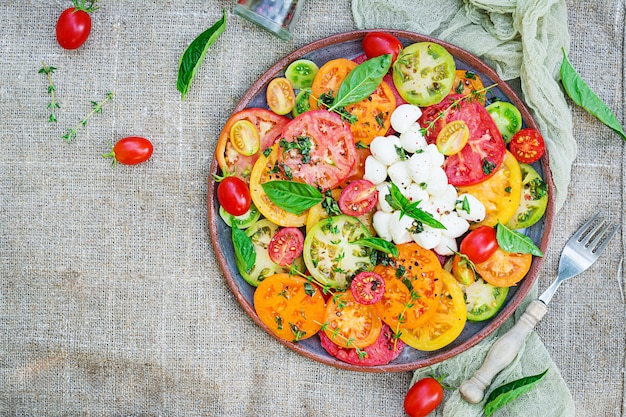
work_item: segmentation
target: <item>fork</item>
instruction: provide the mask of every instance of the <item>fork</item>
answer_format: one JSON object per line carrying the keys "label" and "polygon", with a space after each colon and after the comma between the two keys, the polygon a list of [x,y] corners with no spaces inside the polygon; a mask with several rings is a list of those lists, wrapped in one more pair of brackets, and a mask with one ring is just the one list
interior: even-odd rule
{"label": "fork", "polygon": [[536,299],[530,302],[524,313],[512,328],[499,338],[491,347],[481,367],[476,371],[470,379],[462,383],[459,389],[461,396],[470,403],[478,403],[483,399],[485,391],[491,383],[492,379],[515,359],[528,335],[547,312],[547,305],[562,282],[579,274],[589,268],[599,257],[619,228],[620,224],[607,224],[597,213],[584,224],[567,242],[562,252],[559,262],[558,274],[554,282]]}

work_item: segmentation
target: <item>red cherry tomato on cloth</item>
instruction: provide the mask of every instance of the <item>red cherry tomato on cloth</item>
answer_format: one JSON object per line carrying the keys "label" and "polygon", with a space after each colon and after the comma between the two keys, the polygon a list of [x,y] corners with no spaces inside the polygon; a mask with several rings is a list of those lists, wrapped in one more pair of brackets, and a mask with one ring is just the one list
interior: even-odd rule
{"label": "red cherry tomato on cloth", "polygon": [[226,212],[234,216],[239,216],[244,214],[249,210],[251,203],[251,195],[247,184],[240,177],[229,176],[220,181],[217,188],[217,196],[219,204],[223,207]]}
{"label": "red cherry tomato on cloth", "polygon": [[410,388],[405,397],[404,404],[405,412],[411,417],[425,417],[438,407],[443,398],[443,387],[436,378],[428,377],[418,381]]}
{"label": "red cherry tomato on cloth", "polygon": [[499,247],[496,236],[496,232],[494,228],[489,226],[480,226],[469,233],[463,239],[459,247],[459,251],[467,256],[473,263],[478,264],[486,261]]}
{"label": "red cherry tomato on cloth", "polygon": [[294,260],[302,254],[304,242],[304,235],[297,227],[286,227],[279,230],[271,239],[268,248],[269,258],[275,263],[282,266],[287,266],[292,264]]}
{"label": "red cherry tomato on cloth", "polygon": [[382,276],[378,273],[367,271],[362,271],[354,277],[351,283],[350,289],[354,298],[357,303],[368,305],[375,304],[381,300],[385,292],[385,282]]}
{"label": "red cherry tomato on cloth", "polygon": [[529,164],[535,162],[541,158],[545,151],[545,142],[540,132],[531,128],[527,128],[521,130],[514,134],[509,143],[509,150],[514,155],[518,162]]}
{"label": "red cherry tomato on cloth", "polygon": [[382,32],[370,32],[364,36],[362,43],[363,50],[368,58],[371,58],[387,54],[392,54],[392,64],[396,59],[403,47],[402,43],[394,36],[390,34]]}
{"label": "red cherry tomato on cloth", "polygon": [[153,150],[153,145],[149,140],[142,137],[132,136],[130,137],[126,137],[118,141],[112,148],[112,152],[101,155],[105,158],[113,158],[113,162],[114,166],[118,162],[127,165],[135,165],[147,161],[152,156]]}
{"label": "red cherry tomato on cloth", "polygon": [[88,11],[96,10],[92,8],[86,9],[79,7],[71,7],[62,12],[57,21],[56,32],[57,41],[62,48],[70,50],[76,49],[85,43],[90,33],[92,26],[92,21]]}

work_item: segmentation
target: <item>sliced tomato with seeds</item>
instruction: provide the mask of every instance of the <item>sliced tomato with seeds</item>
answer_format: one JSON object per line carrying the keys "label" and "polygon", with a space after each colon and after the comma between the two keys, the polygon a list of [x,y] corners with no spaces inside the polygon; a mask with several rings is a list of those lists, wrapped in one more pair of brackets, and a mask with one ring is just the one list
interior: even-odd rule
{"label": "sliced tomato with seeds", "polygon": [[304,241],[304,235],[297,227],[287,227],[279,230],[272,238],[269,244],[268,251],[271,260],[281,266],[287,266],[292,264],[292,262],[302,254]]}
{"label": "sliced tomato with seeds", "polygon": [[379,274],[369,271],[364,271],[357,274],[353,279],[351,283],[350,289],[356,301],[361,304],[370,305],[379,302],[383,297],[385,289],[385,281]]}
{"label": "sliced tomato with seeds", "polygon": [[279,115],[285,115],[291,112],[296,103],[295,94],[292,84],[289,80],[283,77],[279,77],[271,80],[268,85],[266,93],[266,100],[269,108],[275,113]]}
{"label": "sliced tomato with seeds", "polygon": [[480,76],[472,71],[456,69],[456,76],[453,85],[453,92],[457,94],[468,96],[475,92],[479,92],[476,98],[481,104],[485,104],[486,100],[485,94],[481,94],[480,91],[484,89],[484,85]]}
{"label": "sliced tomato with seeds", "polygon": [[499,287],[509,287],[515,285],[524,278],[530,268],[532,261],[532,254],[510,253],[498,248],[487,260],[481,263],[475,264],[476,271],[487,283]]}
{"label": "sliced tomato with seeds", "polygon": [[369,212],[375,207],[378,200],[378,192],[375,185],[370,180],[363,179],[353,181],[346,186],[341,193],[339,200],[339,206],[342,212],[345,214],[353,216],[360,216]]}
{"label": "sliced tomato with seeds", "polygon": [[538,130],[530,128],[525,128],[514,134],[509,143],[509,150],[520,163],[530,164],[539,160],[545,152],[545,143],[541,134]]}
{"label": "sliced tomato with seeds", "polygon": [[382,322],[378,313],[374,307],[370,305],[366,305],[356,302],[351,292],[338,293],[328,301],[326,309],[324,332],[330,339],[340,347],[349,348],[363,348],[374,344],[378,338],[382,329]]}

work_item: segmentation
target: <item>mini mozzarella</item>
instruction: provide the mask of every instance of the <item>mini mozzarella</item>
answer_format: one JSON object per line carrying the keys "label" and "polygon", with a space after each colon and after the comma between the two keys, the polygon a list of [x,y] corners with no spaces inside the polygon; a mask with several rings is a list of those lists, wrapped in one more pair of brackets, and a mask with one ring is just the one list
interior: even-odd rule
{"label": "mini mozzarella", "polygon": [[390,230],[390,222],[392,214],[390,212],[376,211],[373,216],[372,223],[373,227],[376,232],[377,236],[381,238],[390,242],[392,241],[392,238]]}
{"label": "mini mozzarella", "polygon": [[[457,197],[456,207],[456,211],[459,216],[470,222],[479,222],[485,219],[486,214],[486,210],[484,205],[477,198],[470,194],[462,194]],[[463,209],[463,203],[466,199],[469,206],[468,210]]]}
{"label": "mini mozzarella", "polygon": [[420,184],[426,182],[428,179],[431,167],[429,160],[429,156],[423,152],[413,154],[409,159],[409,171],[412,178],[415,183]]}
{"label": "mini mozzarella", "polygon": [[400,187],[405,188],[411,183],[412,178],[411,174],[408,160],[402,160],[395,163],[388,167],[387,172],[389,177],[393,183]]}
{"label": "mini mozzarella", "polygon": [[383,164],[370,154],[365,161],[365,166],[363,178],[368,180],[375,184],[379,184],[385,181],[387,177],[387,166]]}
{"label": "mini mozzarella", "polygon": [[457,201],[457,191],[455,187],[449,184],[448,184],[445,191],[440,195],[430,197],[430,201],[433,206],[437,207],[440,213],[450,212],[455,210],[455,205]]}
{"label": "mini mozzarella", "polygon": [[413,226],[414,219],[406,215],[402,216],[400,210],[392,212],[389,224],[390,233],[394,243],[399,244],[411,242],[413,239],[409,231]]}
{"label": "mini mozzarella", "polygon": [[411,125],[407,130],[401,133],[399,138],[401,145],[407,152],[412,153],[425,149],[428,144],[425,139],[421,130],[421,126],[416,122]]}
{"label": "mini mozzarella", "polygon": [[418,233],[413,233],[412,236],[415,242],[421,246],[426,249],[432,249],[439,245],[441,241],[442,235],[441,230],[432,228],[428,226],[424,226],[424,230]]}
{"label": "mini mozzarella", "polygon": [[439,167],[431,167],[430,172],[428,178],[426,182],[426,191],[432,196],[439,196],[443,195],[446,191],[448,187],[448,181],[447,176],[443,168]]}
{"label": "mini mozzarella", "polygon": [[386,196],[390,194],[389,183],[385,182],[377,185],[376,187],[378,194],[377,209],[384,212],[390,213],[394,210],[387,201]]}
{"label": "mini mozzarella", "polygon": [[445,156],[440,153],[435,144],[429,144],[424,148],[424,152],[428,158],[429,163],[433,167],[440,167],[444,164]]}
{"label": "mini mozzarella", "polygon": [[392,135],[388,136],[378,136],[374,138],[370,144],[370,152],[378,161],[387,166],[389,166],[400,160],[399,150],[401,150],[401,145],[400,140],[397,136]]}
{"label": "mini mozzarella", "polygon": [[439,221],[444,225],[446,229],[442,231],[442,235],[453,239],[459,237],[469,230],[469,222],[461,217],[455,212],[448,213],[442,214]]}
{"label": "mini mozzarella", "polygon": [[406,187],[404,195],[412,202],[419,201],[424,201],[429,199],[429,195],[419,184],[415,183],[411,183],[410,185]]}
{"label": "mini mozzarella", "polygon": [[447,236],[442,235],[441,239],[438,245],[434,247],[434,251],[438,254],[443,256],[447,256],[452,255],[456,252],[458,252],[458,246],[456,240]]}
{"label": "mini mozzarella", "polygon": [[390,120],[391,125],[394,130],[400,133],[404,132],[415,122],[421,117],[422,113],[421,109],[417,106],[410,104],[402,104],[395,109],[392,114]]}

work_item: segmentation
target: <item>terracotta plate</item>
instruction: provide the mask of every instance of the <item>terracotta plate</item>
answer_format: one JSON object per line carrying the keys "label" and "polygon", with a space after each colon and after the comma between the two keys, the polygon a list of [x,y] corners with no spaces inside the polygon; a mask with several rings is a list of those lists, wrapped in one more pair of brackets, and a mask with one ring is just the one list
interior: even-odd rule
{"label": "terracotta plate", "polygon": [[[462,333],[453,343],[442,349],[431,352],[422,352],[406,347],[401,355],[388,365],[369,367],[348,364],[331,357],[321,346],[317,335],[298,343],[292,343],[276,338],[281,343],[302,355],[328,365],[349,370],[372,372],[408,371],[434,364],[463,352],[483,339],[501,325],[515,310],[528,293],[537,278],[543,259],[535,257],[529,273],[519,286],[511,288],[506,303],[500,312],[491,320],[480,323],[467,323]],[[329,60],[340,57],[351,59],[362,54],[361,40],[368,31],[356,31],[336,35],[311,43],[286,56],[275,64],[253,84],[232,112],[236,112],[248,107],[266,107],[265,92],[268,82],[275,77],[283,75],[287,65],[299,58],[307,58],[317,63],[320,67]],[[223,222],[218,213],[218,204],[215,196],[216,184],[212,179],[212,174],[218,173],[219,168],[215,158],[211,166],[208,191],[208,213],[210,232],[217,259],[228,284],[244,310],[260,326],[273,336],[269,329],[258,319],[253,304],[254,288],[245,282],[238,272],[235,263],[230,228]],[[400,31],[389,31],[406,45],[422,41],[432,41],[443,45],[455,58],[458,69],[467,69],[476,73],[482,78],[484,85],[498,84],[491,93],[515,104],[522,114],[526,127],[538,128],[527,108],[511,87],[497,76],[496,72],[475,56],[453,45],[415,33]],[[527,232],[544,253],[546,253],[550,236],[554,211],[554,202],[550,198],[547,211],[542,221],[531,227]],[[550,196],[554,193],[552,179],[546,156],[535,167],[549,185]]]}

